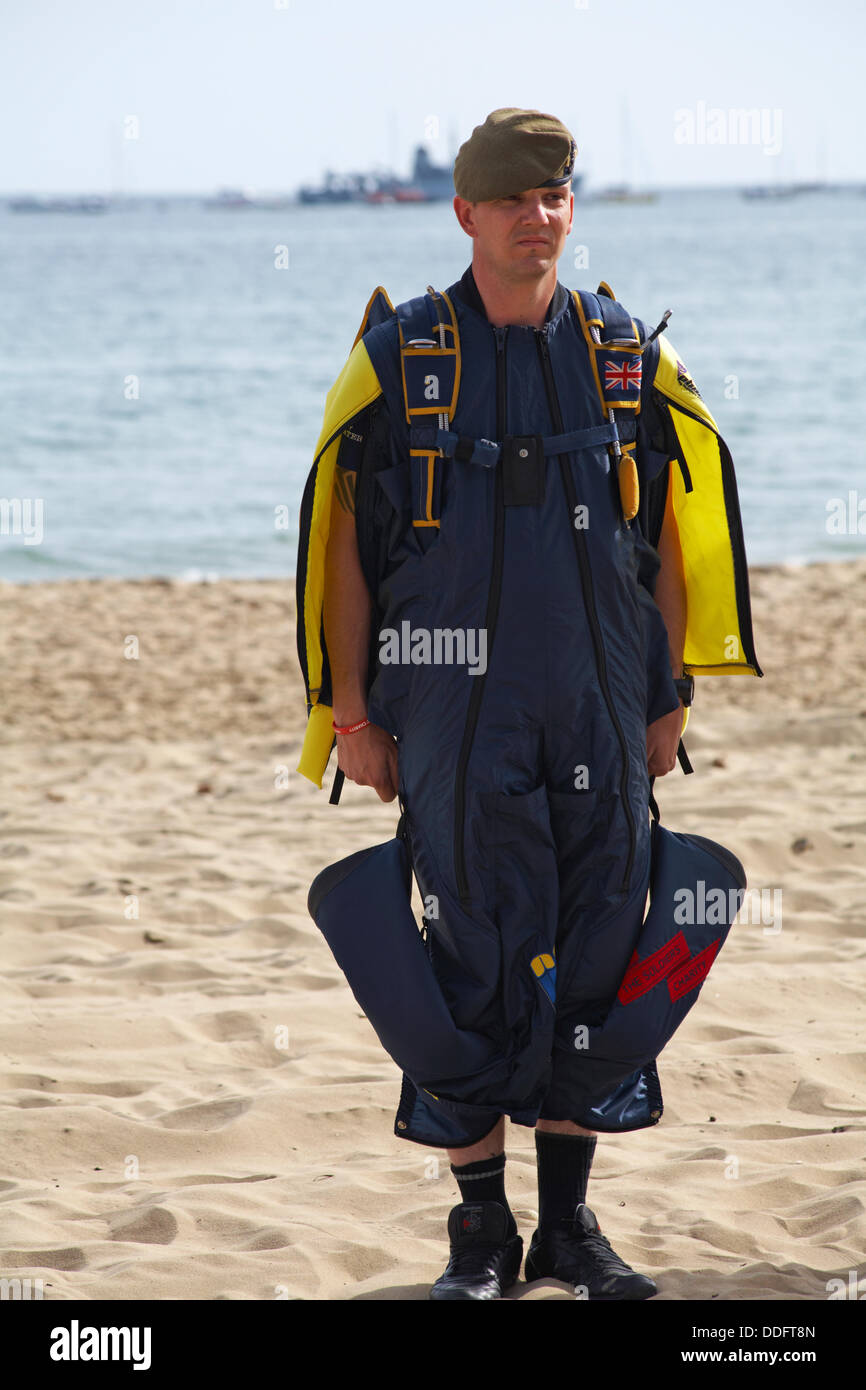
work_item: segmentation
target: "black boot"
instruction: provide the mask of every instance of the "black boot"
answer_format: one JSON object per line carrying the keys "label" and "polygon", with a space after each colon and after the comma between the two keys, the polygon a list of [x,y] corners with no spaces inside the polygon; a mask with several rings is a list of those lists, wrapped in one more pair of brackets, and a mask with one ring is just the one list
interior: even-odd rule
{"label": "black boot", "polygon": [[652,1279],[633,1270],[613,1251],[608,1240],[601,1234],[595,1214],[582,1202],[577,1207],[573,1220],[569,1222],[561,1221],[544,1232],[538,1230],[534,1233],[526,1259],[525,1276],[527,1282],[548,1277],[572,1284],[579,1295],[585,1289],[588,1300],[638,1300],[650,1298],[658,1292]]}
{"label": "black boot", "polygon": [[432,1286],[429,1297],[433,1300],[497,1299],[516,1282],[522,1261],[523,1241],[519,1235],[508,1236],[508,1212],[497,1202],[483,1201],[476,1203],[461,1203],[451,1211],[448,1221],[448,1229],[451,1245],[451,1257],[444,1273]]}

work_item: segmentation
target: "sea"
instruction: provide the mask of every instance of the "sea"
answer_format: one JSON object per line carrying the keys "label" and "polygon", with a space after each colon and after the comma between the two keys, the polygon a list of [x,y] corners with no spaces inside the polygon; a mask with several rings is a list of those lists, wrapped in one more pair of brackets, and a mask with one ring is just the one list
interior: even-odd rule
{"label": "sea", "polygon": [[[394,302],[458,280],[471,258],[471,243],[458,226],[450,204],[331,205],[220,209],[171,198],[112,207],[106,214],[22,213],[0,208],[0,577],[15,583],[90,577],[288,577],[295,572],[299,508],[329,389],[351,348],[370,293],[382,284]],[[668,337],[689,369],[731,450],[736,469],[747,552],[750,563],[842,560],[866,554],[866,452],[864,446],[866,303],[866,197],[854,188],[800,193],[795,197],[745,199],[736,190],[663,192],[649,204],[579,200],[558,277],[569,288],[595,288],[603,278],[635,315],[654,325],[669,308]]]}

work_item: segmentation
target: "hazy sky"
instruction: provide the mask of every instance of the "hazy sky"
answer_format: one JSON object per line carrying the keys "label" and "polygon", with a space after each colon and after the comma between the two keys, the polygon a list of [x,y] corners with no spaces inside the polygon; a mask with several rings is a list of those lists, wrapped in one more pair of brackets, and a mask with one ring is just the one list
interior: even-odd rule
{"label": "hazy sky", "polygon": [[[573,129],[579,148],[578,166],[594,184],[628,180],[640,184],[715,184],[826,177],[866,181],[866,6],[862,0],[481,0],[319,0],[26,0],[0,0],[0,191],[203,191],[230,185],[286,191],[319,178],[326,167],[341,171],[387,165],[407,173],[412,145],[424,140],[442,161],[492,108],[511,104],[553,111]],[[736,110],[757,110],[754,126],[740,126]]]}

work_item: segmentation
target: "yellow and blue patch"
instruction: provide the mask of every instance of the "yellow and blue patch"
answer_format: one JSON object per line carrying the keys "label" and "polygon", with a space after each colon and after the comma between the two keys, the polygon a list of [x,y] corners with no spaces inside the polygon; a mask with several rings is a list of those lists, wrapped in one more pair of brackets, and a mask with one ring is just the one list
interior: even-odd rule
{"label": "yellow and blue patch", "polygon": [[548,997],[551,1003],[555,1005],[556,983],[556,967],[553,953],[542,953],[533,958],[529,964],[539,984]]}

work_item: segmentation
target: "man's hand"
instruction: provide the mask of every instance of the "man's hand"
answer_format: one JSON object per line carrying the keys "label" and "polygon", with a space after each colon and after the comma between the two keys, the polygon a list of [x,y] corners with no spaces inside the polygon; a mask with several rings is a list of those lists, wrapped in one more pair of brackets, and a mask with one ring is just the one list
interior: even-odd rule
{"label": "man's hand", "polygon": [[649,775],[654,776],[661,776],[671,771],[676,765],[678,745],[683,725],[683,707],[680,701],[676,709],[656,720],[647,727],[647,760]]}
{"label": "man's hand", "polygon": [[399,790],[397,745],[393,737],[378,725],[371,724],[353,734],[337,735],[337,749],[338,765],[348,779],[360,785],[372,787],[383,802],[394,800]]}

